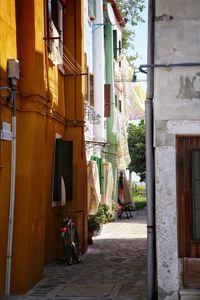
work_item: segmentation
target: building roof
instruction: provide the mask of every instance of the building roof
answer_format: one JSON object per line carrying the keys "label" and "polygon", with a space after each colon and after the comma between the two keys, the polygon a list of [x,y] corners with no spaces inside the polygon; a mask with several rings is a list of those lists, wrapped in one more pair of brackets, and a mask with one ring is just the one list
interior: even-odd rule
{"label": "building roof", "polygon": [[122,16],[122,15],[117,3],[116,4],[116,0],[107,0],[107,2],[111,4],[112,7],[116,18],[118,22],[121,27],[125,27],[125,23],[126,24],[123,17]]}

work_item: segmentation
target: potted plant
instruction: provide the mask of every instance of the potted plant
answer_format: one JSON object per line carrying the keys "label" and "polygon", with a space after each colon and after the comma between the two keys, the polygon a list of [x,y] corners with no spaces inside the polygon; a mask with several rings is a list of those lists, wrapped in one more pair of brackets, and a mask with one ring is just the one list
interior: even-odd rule
{"label": "potted plant", "polygon": [[92,236],[99,234],[103,224],[105,224],[110,219],[111,215],[110,211],[109,210],[109,206],[106,204],[100,201],[97,212],[95,215],[89,215],[88,220],[88,243],[91,244],[92,244]]}
{"label": "potted plant", "polygon": [[99,218],[95,215],[89,215],[88,220],[88,244],[92,244],[92,237],[94,236],[95,232],[95,231],[99,231],[101,227],[101,222]]}

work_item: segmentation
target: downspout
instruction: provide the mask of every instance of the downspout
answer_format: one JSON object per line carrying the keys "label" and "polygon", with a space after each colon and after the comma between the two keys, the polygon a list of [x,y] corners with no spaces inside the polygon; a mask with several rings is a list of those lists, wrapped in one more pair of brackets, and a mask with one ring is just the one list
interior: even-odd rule
{"label": "downspout", "polygon": [[8,296],[10,295],[10,291],[11,271],[12,251],[13,237],[14,210],[15,192],[15,186],[16,166],[16,87],[12,85],[12,97],[13,105],[12,126],[12,141],[11,162],[11,176],[10,193],[10,197],[9,218],[8,235],[7,248],[7,252],[6,271],[6,278],[5,295]]}
{"label": "downspout", "polygon": [[[155,230],[155,182],[154,159],[153,136],[153,109],[154,87],[154,69],[149,67],[147,74],[147,88],[145,106],[146,133],[146,174],[147,196],[147,277],[147,300],[153,300],[157,299],[156,290],[156,250],[155,243],[156,245]],[[148,64],[154,64],[154,26],[155,4],[155,0],[149,0],[148,5],[148,47],[147,60]]]}
{"label": "downspout", "polygon": [[19,62],[16,60],[11,60],[8,60],[8,78],[10,79],[11,83],[11,100],[13,103],[12,126],[12,135],[11,158],[11,172],[10,195],[9,217],[8,228],[8,234],[7,249],[6,272],[5,293],[6,297],[10,295],[11,270],[12,255],[13,237],[14,214],[15,191],[16,168],[16,91],[17,79],[19,79]]}

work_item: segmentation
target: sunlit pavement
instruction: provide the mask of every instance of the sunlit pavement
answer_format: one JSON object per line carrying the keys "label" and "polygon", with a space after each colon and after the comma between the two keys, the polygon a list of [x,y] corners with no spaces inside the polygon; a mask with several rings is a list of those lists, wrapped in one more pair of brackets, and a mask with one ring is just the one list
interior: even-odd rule
{"label": "sunlit pavement", "polygon": [[69,266],[56,263],[46,266],[44,278],[36,286],[25,295],[8,297],[4,299],[41,300],[39,299],[58,300],[104,300],[108,299],[113,300],[141,300],[146,299],[146,282],[147,278],[146,265],[146,248],[147,244],[146,239],[147,234],[146,229],[146,210],[133,212],[133,218],[127,219],[124,218],[104,225],[101,234],[94,238],[94,243],[89,248],[86,254],[83,256],[82,263]]}

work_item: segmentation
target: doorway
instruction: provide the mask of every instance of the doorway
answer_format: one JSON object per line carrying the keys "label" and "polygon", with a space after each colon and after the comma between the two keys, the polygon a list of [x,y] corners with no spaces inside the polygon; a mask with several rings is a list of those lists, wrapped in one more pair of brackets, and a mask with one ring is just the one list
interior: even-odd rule
{"label": "doorway", "polygon": [[179,246],[179,257],[183,259],[183,286],[189,288],[200,288],[200,136],[181,136],[177,138],[177,188],[178,210],[178,224]]}

